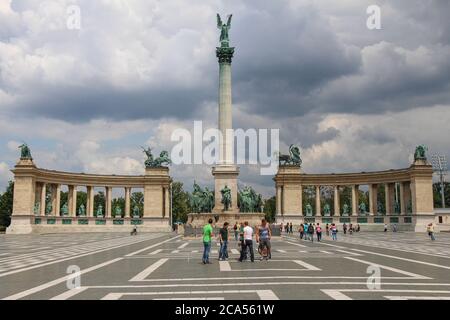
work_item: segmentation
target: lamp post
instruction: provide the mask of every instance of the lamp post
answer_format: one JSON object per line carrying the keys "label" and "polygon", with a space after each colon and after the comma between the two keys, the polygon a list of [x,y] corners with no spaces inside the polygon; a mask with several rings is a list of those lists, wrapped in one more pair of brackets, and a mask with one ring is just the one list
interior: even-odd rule
{"label": "lamp post", "polygon": [[438,155],[436,154],[432,156],[432,160],[431,160],[434,172],[438,173],[440,179],[441,191],[442,208],[445,208],[445,201],[444,180],[444,176],[446,175],[447,169],[447,160],[445,155]]}

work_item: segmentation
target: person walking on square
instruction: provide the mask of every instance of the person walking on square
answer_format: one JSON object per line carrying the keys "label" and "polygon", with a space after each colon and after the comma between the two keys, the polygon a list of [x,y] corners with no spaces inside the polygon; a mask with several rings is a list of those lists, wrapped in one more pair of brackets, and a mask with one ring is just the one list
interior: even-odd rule
{"label": "person walking on square", "polygon": [[308,229],[309,226],[308,223],[304,223],[304,238],[305,240],[309,240],[309,236]]}
{"label": "person walking on square", "polygon": [[247,221],[245,221],[244,224],[244,242],[239,261],[242,262],[244,258],[246,250],[248,249],[250,253],[250,256],[251,262],[254,262],[253,240],[253,229],[249,226]]}
{"label": "person walking on square", "polygon": [[335,224],[333,222],[330,228],[332,237],[332,240],[336,241],[337,239],[337,228]]}
{"label": "person walking on square", "polygon": [[220,243],[219,260],[225,261],[228,257],[228,252],[227,254],[228,246],[228,222],[224,222],[223,227],[219,230]]}
{"label": "person walking on square", "polygon": [[320,242],[322,237],[322,231],[321,227],[319,223],[317,223],[316,229],[317,241]]}
{"label": "person walking on square", "polygon": [[281,223],[280,226],[280,237],[282,234],[284,229],[283,228],[283,223]]}
{"label": "person walking on square", "polygon": [[343,231],[344,235],[347,234],[347,226],[345,222],[343,225]]}
{"label": "person walking on square", "polygon": [[257,244],[259,241],[259,246],[258,250],[261,255],[261,260],[266,259],[271,259],[271,245],[270,241],[271,237],[271,231],[270,227],[267,223],[267,221],[263,218],[261,221],[261,226],[258,227],[256,235],[256,240]]}
{"label": "person walking on square", "polygon": [[293,234],[293,226],[291,221],[289,228],[289,233],[292,234]]}
{"label": "person walking on square", "polygon": [[329,233],[329,225],[327,222],[326,227],[326,236],[327,236],[331,235]]}
{"label": "person walking on square", "polygon": [[313,241],[314,231],[314,227],[312,223],[310,223],[308,227],[308,231],[309,237],[311,241],[312,243]]}
{"label": "person walking on square", "polygon": [[300,236],[300,240],[304,239],[303,238],[304,232],[304,225],[302,224],[300,224],[299,228],[298,232],[299,231]]}
{"label": "person walking on square", "polygon": [[360,232],[360,227],[359,222],[356,227],[356,232]]}
{"label": "person walking on square", "polygon": [[434,231],[434,227],[433,223],[429,223],[427,227],[427,231],[429,236],[432,241],[435,241]]}
{"label": "person walking on square", "polygon": [[211,248],[211,240],[213,236],[213,229],[212,224],[213,220],[211,218],[208,220],[208,224],[206,224],[203,228],[203,239],[204,249],[203,256],[202,260],[203,264],[210,264],[209,257],[210,252]]}

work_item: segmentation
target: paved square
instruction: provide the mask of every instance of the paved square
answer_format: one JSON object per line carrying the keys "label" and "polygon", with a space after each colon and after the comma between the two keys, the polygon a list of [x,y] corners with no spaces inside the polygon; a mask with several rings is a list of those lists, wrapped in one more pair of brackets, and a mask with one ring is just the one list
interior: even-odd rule
{"label": "paved square", "polygon": [[[272,261],[259,261],[257,253],[255,262],[238,262],[239,248],[234,240],[229,245],[229,261],[217,261],[219,245],[213,241],[210,265],[202,265],[201,258],[203,247],[200,239],[187,239],[173,234],[149,233],[136,236],[122,234],[6,235],[0,235],[0,299],[161,299],[206,300],[241,299],[387,299],[391,300],[428,299],[450,300],[450,234],[438,233],[436,242],[431,242],[425,234],[407,233],[359,233],[344,236],[340,233],[338,241],[332,241],[327,235],[322,242],[300,240],[295,234],[272,239]],[[77,280],[72,272],[79,271],[80,286],[72,289]]]}

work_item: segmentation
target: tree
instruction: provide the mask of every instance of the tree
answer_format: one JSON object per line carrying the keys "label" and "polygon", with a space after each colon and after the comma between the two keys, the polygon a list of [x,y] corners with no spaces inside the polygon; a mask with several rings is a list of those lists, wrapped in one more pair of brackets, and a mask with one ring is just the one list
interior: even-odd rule
{"label": "tree", "polygon": [[94,195],[94,216],[97,216],[97,211],[100,205],[102,206],[102,215],[105,216],[105,208],[106,200],[105,195],[103,191],[99,191],[98,194]]}
{"label": "tree", "polygon": [[183,183],[179,182],[172,182],[172,204],[173,222],[181,222],[186,223],[188,218],[188,213],[190,212],[189,201],[189,193],[183,190]]}
{"label": "tree", "polygon": [[76,212],[76,213],[78,216],[79,208],[80,207],[82,203],[83,204],[85,208],[85,212],[87,212],[87,193],[82,191],[78,191],[77,194]]}
{"label": "tree", "polygon": [[131,214],[133,217],[134,207],[136,206],[138,207],[141,218],[143,216],[144,200],[144,194],[141,192],[135,192],[133,193],[132,193],[130,198],[131,198],[130,204],[131,206]]}
{"label": "tree", "polygon": [[114,198],[112,201],[112,214],[115,218],[116,207],[118,207],[121,209],[121,213],[123,217],[124,216],[125,210],[125,199],[122,197],[118,197],[120,198]]}
{"label": "tree", "polygon": [[[440,182],[435,182],[437,183],[433,183],[433,191],[434,207],[437,208],[442,208],[442,203],[441,186]],[[446,208],[450,208],[450,183],[448,182],[444,182],[444,188],[445,204]]]}
{"label": "tree", "polygon": [[0,226],[8,227],[10,223],[13,207],[14,182],[13,181],[9,181],[9,183],[7,187],[5,192],[0,196]]}
{"label": "tree", "polygon": [[272,197],[264,200],[264,211],[266,220],[270,223],[271,223],[275,222],[276,210],[276,197],[274,196]]}

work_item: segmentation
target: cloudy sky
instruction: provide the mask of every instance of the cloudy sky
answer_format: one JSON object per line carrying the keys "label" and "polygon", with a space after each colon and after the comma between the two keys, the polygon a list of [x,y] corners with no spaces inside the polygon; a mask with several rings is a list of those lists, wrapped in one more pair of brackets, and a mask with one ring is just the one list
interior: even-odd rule
{"label": "cloudy sky", "polygon": [[[415,145],[426,144],[430,153],[441,153],[450,157],[450,29],[450,0],[262,0],[258,1],[226,0],[0,0],[0,189],[4,188],[19,154],[17,147],[22,140],[28,142],[38,167],[58,170],[93,173],[142,174],[144,156],[138,146],[150,145],[158,151],[171,148],[170,135],[175,128],[193,129],[193,120],[201,120],[211,128],[217,124],[218,63],[214,53],[219,40],[215,14],[234,14],[230,37],[236,51],[233,63],[234,128],[279,128],[282,149],[294,142],[302,147],[304,171],[318,173],[381,170],[409,166]],[[205,185],[213,185],[209,167],[199,166],[173,166],[170,171],[174,179],[183,181],[189,189],[195,179]],[[274,193],[272,177],[260,176],[258,168],[241,165],[240,185],[250,184],[266,196]],[[366,25],[368,6],[374,4],[381,8],[381,30],[369,30]],[[67,28],[68,8],[73,5],[79,6],[81,14],[81,29]]]}

